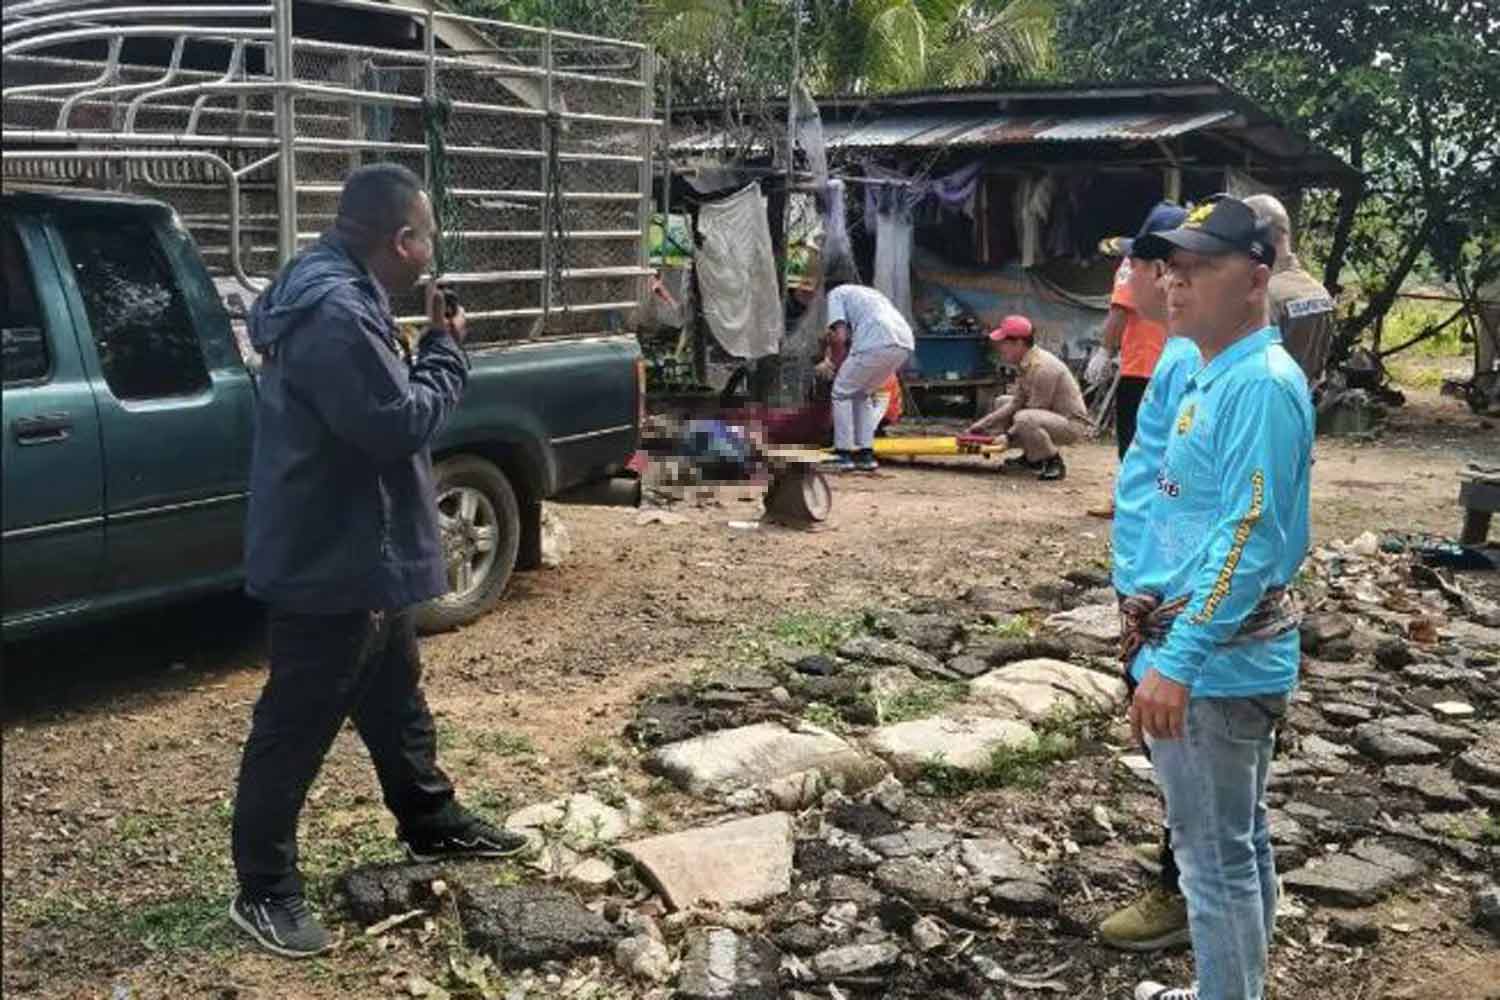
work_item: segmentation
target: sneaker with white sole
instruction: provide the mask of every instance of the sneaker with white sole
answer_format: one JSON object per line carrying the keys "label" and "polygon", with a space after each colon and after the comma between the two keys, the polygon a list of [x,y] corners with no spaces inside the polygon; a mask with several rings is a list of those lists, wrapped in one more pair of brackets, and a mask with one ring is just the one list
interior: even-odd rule
{"label": "sneaker with white sole", "polygon": [[517,855],[529,849],[530,842],[525,835],[500,828],[458,806],[452,806],[440,820],[416,829],[403,829],[399,835],[409,857],[416,862],[433,862],[451,859],[474,858],[503,858]]}
{"label": "sneaker with white sole", "polygon": [[314,956],[327,950],[330,943],[329,935],[311,911],[303,895],[275,896],[252,896],[241,890],[232,901],[229,910],[231,920],[269,951],[287,958],[302,958]]}
{"label": "sneaker with white sole", "polygon": [[1198,993],[1196,985],[1189,987],[1170,988],[1164,985],[1151,981],[1143,981],[1137,985],[1134,994],[1134,1000],[1198,1000]]}

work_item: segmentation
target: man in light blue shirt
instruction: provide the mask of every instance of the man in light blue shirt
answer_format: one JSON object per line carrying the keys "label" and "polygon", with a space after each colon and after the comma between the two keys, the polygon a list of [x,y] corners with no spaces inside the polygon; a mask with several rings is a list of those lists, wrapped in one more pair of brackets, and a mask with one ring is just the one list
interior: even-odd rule
{"label": "man in light blue shirt", "polygon": [[1265,789],[1276,729],[1296,680],[1299,659],[1298,620],[1287,589],[1306,554],[1309,536],[1310,464],[1314,418],[1305,378],[1267,321],[1267,287],[1276,250],[1270,230],[1241,200],[1221,198],[1195,209],[1178,229],[1145,237],[1132,248],[1136,257],[1166,261],[1169,327],[1189,333],[1202,353],[1204,366],[1189,379],[1166,444],[1141,535],[1128,571],[1131,595],[1122,602],[1136,688],[1130,710],[1132,728],[1147,738],[1165,799],[1175,858],[1180,870],[1199,980],[1197,988],[1171,989],[1148,981],[1137,986],[1137,1000],[1261,1000],[1278,891],[1267,825]]}

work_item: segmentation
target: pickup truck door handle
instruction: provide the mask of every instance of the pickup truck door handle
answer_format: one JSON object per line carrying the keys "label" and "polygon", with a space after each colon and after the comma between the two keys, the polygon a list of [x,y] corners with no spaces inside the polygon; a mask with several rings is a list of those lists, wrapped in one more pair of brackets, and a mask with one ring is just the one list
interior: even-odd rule
{"label": "pickup truck door handle", "polygon": [[70,436],[73,425],[70,413],[61,412],[14,419],[11,425],[17,443],[24,446],[65,441]]}

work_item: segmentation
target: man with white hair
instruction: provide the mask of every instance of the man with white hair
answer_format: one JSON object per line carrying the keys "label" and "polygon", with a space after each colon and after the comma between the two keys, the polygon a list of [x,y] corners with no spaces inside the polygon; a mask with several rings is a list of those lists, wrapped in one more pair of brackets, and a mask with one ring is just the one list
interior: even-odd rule
{"label": "man with white hair", "polygon": [[1336,331],[1335,303],[1324,286],[1302,267],[1292,248],[1291,226],[1288,213],[1281,201],[1270,194],[1259,194],[1245,198],[1245,203],[1270,229],[1275,240],[1276,262],[1268,289],[1270,322],[1280,329],[1284,346],[1302,368],[1310,386],[1315,386],[1321,381]]}

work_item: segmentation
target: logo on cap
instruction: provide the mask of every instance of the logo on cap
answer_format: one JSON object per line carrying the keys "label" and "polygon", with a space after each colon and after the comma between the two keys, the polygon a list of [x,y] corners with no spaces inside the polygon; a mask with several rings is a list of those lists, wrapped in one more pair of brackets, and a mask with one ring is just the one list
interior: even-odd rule
{"label": "logo on cap", "polygon": [[1212,212],[1215,206],[1211,201],[1194,207],[1189,213],[1183,225],[1184,228],[1201,228]]}

